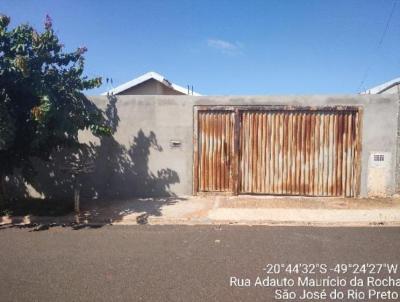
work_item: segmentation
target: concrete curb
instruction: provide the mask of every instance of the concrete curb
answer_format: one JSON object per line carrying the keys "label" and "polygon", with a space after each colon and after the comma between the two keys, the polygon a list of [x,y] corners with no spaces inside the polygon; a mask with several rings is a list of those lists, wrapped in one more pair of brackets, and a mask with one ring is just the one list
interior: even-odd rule
{"label": "concrete curb", "polygon": [[376,224],[400,222],[400,209],[373,209],[365,210],[343,209],[271,209],[254,209],[244,208],[240,209],[222,208],[210,210],[208,216],[211,220],[224,221],[254,222],[263,221],[282,223],[293,222],[301,224],[369,224]]}
{"label": "concrete curb", "polygon": [[11,225],[21,226],[28,225],[34,225],[55,224],[60,225],[67,224],[65,225],[76,224],[99,225],[111,224],[111,222],[105,219],[101,220],[94,221],[96,220],[90,221],[80,217],[79,218],[74,215],[68,215],[66,216],[55,217],[51,216],[0,216],[0,226]]}
{"label": "concrete curb", "polygon": [[139,225],[186,225],[190,226],[201,225],[236,225],[259,226],[298,226],[321,227],[348,227],[352,226],[357,227],[393,227],[400,226],[400,220],[392,221],[388,220],[362,221],[357,220],[349,221],[326,221],[306,220],[308,221],[259,219],[255,220],[237,219],[210,219],[209,217],[195,218],[171,218],[149,217],[145,222],[141,223],[134,219],[125,219],[120,221],[94,220],[81,219],[77,220],[74,216],[60,217],[51,217],[47,216],[39,217],[28,217],[24,216],[20,217],[1,217],[0,227],[11,226],[33,226],[44,225],[65,226],[98,227],[106,225],[126,226]]}
{"label": "concrete curb", "polygon": [[330,198],[326,199],[281,197],[279,198],[251,196],[229,197],[216,196],[212,197],[192,197],[188,196],[171,202],[155,199],[146,200],[138,199],[128,200],[113,204],[87,204],[78,216],[73,213],[63,216],[6,216],[0,217],[0,226],[58,225],[87,226],[116,225],[139,225],[143,224],[154,225],[249,225],[286,226],[400,226],[400,199],[353,199]]}

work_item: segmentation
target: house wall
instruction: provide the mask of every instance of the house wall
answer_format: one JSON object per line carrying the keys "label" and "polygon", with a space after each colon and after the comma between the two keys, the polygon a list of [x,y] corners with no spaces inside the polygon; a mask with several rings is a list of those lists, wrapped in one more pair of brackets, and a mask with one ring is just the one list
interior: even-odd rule
{"label": "house wall", "polygon": [[[193,151],[193,111],[195,105],[277,105],[310,106],[356,105],[363,107],[362,135],[361,196],[376,195],[390,196],[396,192],[396,163],[398,157],[396,153],[398,114],[398,100],[396,95],[349,95],[345,96],[224,96],[197,97],[191,96],[101,96],[89,97],[99,108],[103,109],[111,127],[115,131],[112,136],[99,139],[86,132],[80,133],[80,141],[86,144],[80,155],[89,158],[95,167],[92,173],[81,176],[79,181],[82,185],[81,197],[104,199],[176,195],[192,195]],[[71,185],[74,180],[67,178],[58,159],[65,160],[65,154],[61,153],[53,156],[54,160],[49,163],[35,162],[38,173],[36,181],[30,185],[40,193],[55,198],[64,198],[71,195]],[[392,159],[380,166],[370,160],[374,152],[385,155],[385,160]]]}
{"label": "house wall", "polygon": [[[400,110],[400,84],[397,84],[378,94],[385,94],[383,95],[391,94],[396,95],[398,100],[399,108]],[[400,192],[400,152],[397,152],[396,163],[396,180],[397,186],[395,191]],[[398,112],[398,123],[397,144],[397,150],[400,150],[400,118],[399,109]]]}
{"label": "house wall", "polygon": [[[93,188],[87,194],[105,195],[99,191],[104,190],[111,194],[116,191],[121,196],[155,196],[168,194],[185,195],[192,194],[193,148],[193,109],[195,105],[283,105],[306,106],[358,105],[363,108],[362,141],[361,196],[378,194],[391,195],[395,193],[396,187],[395,179],[397,126],[397,97],[390,95],[352,95],[348,96],[284,96],[236,97],[150,96],[117,96],[114,106],[114,119],[118,122],[113,137],[102,141],[92,140],[98,148],[100,159],[97,163],[96,172],[84,179],[88,183],[94,183]],[[370,156],[376,152],[385,154],[390,160],[384,167],[375,167]],[[106,96],[90,97],[99,107],[110,112],[110,104]],[[92,139],[85,133],[81,139],[87,142]],[[172,141],[181,145],[172,146]]]}
{"label": "house wall", "polygon": [[184,94],[171,88],[153,79],[151,79],[144,82],[126,90],[118,94],[119,95],[182,95]]}

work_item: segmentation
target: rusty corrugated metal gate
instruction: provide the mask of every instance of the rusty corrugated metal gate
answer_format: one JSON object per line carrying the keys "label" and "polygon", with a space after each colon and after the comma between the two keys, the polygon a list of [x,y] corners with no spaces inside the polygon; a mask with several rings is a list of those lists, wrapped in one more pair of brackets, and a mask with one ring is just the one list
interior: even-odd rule
{"label": "rusty corrugated metal gate", "polygon": [[216,111],[211,113],[207,112],[201,113],[198,120],[199,124],[199,129],[202,129],[199,139],[200,148],[198,172],[201,176],[199,179],[199,191],[233,191],[233,188],[231,160],[234,154],[234,113],[230,112],[220,112]]}
{"label": "rusty corrugated metal gate", "polygon": [[355,107],[346,107],[342,106],[319,108],[298,108],[278,106],[233,106],[195,106],[194,159],[194,192],[224,192],[229,193],[319,196],[343,196],[350,197],[359,195],[360,179],[360,156],[361,148],[360,137],[361,108]]}

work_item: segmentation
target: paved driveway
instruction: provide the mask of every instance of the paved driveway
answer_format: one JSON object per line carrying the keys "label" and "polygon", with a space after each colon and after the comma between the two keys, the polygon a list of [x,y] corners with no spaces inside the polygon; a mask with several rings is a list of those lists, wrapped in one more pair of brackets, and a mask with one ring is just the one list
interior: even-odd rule
{"label": "paved driveway", "polygon": [[258,276],[267,276],[263,269],[269,263],[289,264],[302,263],[325,263],[333,267],[336,263],[400,263],[400,228],[390,227],[346,228],[236,226],[108,226],[102,228],[73,230],[69,228],[54,227],[44,231],[33,232],[29,229],[0,229],[1,252],[0,263],[0,285],[1,301],[274,301],[274,289],[262,287],[241,288],[230,286],[231,276],[254,279]]}

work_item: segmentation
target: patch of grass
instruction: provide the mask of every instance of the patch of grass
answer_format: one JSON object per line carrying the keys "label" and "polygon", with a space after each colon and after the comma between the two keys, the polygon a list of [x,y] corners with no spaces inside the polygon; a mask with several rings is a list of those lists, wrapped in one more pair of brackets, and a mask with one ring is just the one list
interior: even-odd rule
{"label": "patch of grass", "polygon": [[28,199],[14,199],[0,204],[0,216],[23,216],[27,215],[42,216],[62,216],[71,213],[73,210],[73,205],[71,201],[67,201],[46,199],[38,199],[30,198]]}

